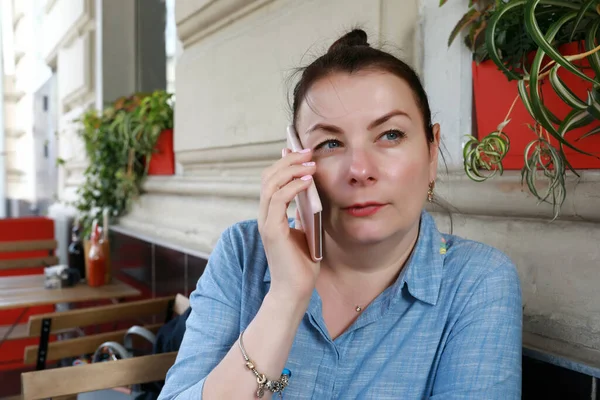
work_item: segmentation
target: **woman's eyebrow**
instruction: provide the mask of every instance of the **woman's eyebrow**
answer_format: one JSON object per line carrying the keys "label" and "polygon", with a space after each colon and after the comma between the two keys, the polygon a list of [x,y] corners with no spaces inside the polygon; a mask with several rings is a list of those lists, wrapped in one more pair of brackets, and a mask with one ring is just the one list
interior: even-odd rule
{"label": "woman's eyebrow", "polygon": [[316,123],[308,129],[305,133],[307,135],[317,130],[323,130],[334,134],[338,134],[342,133],[342,129],[334,125],[320,123]]}
{"label": "woman's eyebrow", "polygon": [[395,116],[404,116],[410,119],[411,119],[409,115],[405,112],[397,109],[395,109],[381,117],[372,122],[368,127],[368,131],[386,122],[390,119]]}
{"label": "woman's eyebrow", "polygon": [[[410,116],[405,112],[397,109],[389,112],[381,117],[378,118],[368,125],[368,131],[386,122],[390,119],[395,116],[404,116],[410,119]],[[342,129],[334,125],[321,123],[317,123],[308,128],[305,133],[307,135],[317,130],[323,130],[333,134],[340,134],[343,132]]]}

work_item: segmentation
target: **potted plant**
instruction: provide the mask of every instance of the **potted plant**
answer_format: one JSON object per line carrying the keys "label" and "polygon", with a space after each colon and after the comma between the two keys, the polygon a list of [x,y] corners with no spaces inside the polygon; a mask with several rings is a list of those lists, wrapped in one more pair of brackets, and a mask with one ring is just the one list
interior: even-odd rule
{"label": "potted plant", "polygon": [[175,166],[173,144],[173,127],[174,115],[172,99],[172,94],[165,91],[156,91],[142,99],[137,111],[137,115],[141,128],[145,131],[143,138],[147,140],[147,149],[153,149],[153,152],[146,158],[148,175],[173,175],[175,171]]}
{"label": "potted plant", "polygon": [[598,43],[600,20],[600,0],[472,0],[469,9],[450,34],[449,45],[460,32],[467,30],[465,42],[474,53],[473,76],[478,137],[470,136],[463,150],[465,173],[473,180],[482,181],[503,172],[506,166],[512,169],[521,168],[522,181],[540,202],[548,202],[553,205],[555,219],[566,197],[565,182],[567,169],[577,175],[576,168],[600,168],[600,136],[594,136],[600,129],[600,47]]}
{"label": "potted plant", "polygon": [[100,112],[90,109],[77,120],[81,125],[79,134],[83,141],[89,165],[84,172],[84,183],[77,189],[78,199],[73,203],[79,214],[84,238],[89,236],[93,220],[103,221],[103,211],[109,208],[111,222],[123,215],[129,210],[133,202],[140,194],[143,181],[151,168],[157,145],[160,141],[163,132],[170,130],[170,148],[172,152],[173,109],[170,103],[171,95],[163,91],[158,91],[151,94],[136,94],[118,99]]}

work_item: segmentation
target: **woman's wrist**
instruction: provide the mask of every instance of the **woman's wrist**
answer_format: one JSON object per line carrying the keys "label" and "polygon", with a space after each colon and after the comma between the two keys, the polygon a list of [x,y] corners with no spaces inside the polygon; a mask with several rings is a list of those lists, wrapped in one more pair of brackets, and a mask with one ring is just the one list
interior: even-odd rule
{"label": "woman's wrist", "polygon": [[306,312],[311,296],[307,295],[295,295],[288,291],[281,291],[271,289],[267,294],[264,299],[262,307],[267,309],[267,311],[277,313],[278,316],[285,320],[287,316],[292,321],[299,322]]}

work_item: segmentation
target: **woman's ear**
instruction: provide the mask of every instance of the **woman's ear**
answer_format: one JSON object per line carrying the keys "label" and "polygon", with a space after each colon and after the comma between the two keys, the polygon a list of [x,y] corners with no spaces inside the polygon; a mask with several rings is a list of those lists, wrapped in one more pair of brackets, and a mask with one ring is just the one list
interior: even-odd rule
{"label": "woman's ear", "polygon": [[437,123],[432,126],[433,139],[435,139],[431,142],[429,146],[430,156],[430,169],[429,173],[430,177],[430,182],[435,180],[437,176],[438,161],[439,153],[440,139],[441,141],[440,125]]}

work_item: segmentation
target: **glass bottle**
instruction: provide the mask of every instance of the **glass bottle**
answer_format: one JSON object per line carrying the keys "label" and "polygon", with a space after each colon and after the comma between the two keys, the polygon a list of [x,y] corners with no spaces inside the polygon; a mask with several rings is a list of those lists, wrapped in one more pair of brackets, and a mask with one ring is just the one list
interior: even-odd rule
{"label": "glass bottle", "polygon": [[106,260],[103,247],[100,242],[100,238],[101,232],[96,220],[94,221],[91,234],[90,243],[91,241],[90,249],[88,253],[88,257],[89,273],[87,277],[88,286],[97,287],[105,284],[106,264]]}
{"label": "glass bottle", "polygon": [[86,277],[85,274],[85,257],[83,245],[81,238],[79,221],[76,221],[72,229],[71,242],[68,248],[68,267],[74,269],[78,271],[80,275],[80,281],[84,281]]}

